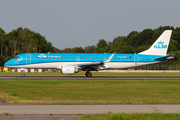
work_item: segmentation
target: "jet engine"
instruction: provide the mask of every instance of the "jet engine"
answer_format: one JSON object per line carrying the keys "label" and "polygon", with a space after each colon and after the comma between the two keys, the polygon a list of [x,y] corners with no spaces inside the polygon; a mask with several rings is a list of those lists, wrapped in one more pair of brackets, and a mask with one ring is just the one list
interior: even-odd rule
{"label": "jet engine", "polygon": [[79,72],[78,68],[77,68],[73,66],[62,66],[61,69],[61,73],[66,75],[75,74],[73,73],[78,73]]}

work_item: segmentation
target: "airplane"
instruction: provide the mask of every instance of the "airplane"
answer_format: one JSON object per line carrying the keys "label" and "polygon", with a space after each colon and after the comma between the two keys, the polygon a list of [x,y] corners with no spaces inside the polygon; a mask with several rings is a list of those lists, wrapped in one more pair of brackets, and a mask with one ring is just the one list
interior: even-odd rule
{"label": "airplane", "polygon": [[[56,69],[60,69],[62,74],[68,75],[77,73],[81,71],[86,71],[85,75],[87,76],[85,77],[92,77],[92,73],[89,71],[95,71],[111,69],[117,69],[132,68],[161,62],[169,60],[174,58],[173,56],[166,54],[168,49],[169,44],[172,31],[173,30],[165,30],[149,49],[139,53],[129,54],[106,53],[26,53],[20,54],[11,59],[4,64],[5,67],[12,68],[41,68]],[[23,72],[22,76],[24,77],[25,75]]]}

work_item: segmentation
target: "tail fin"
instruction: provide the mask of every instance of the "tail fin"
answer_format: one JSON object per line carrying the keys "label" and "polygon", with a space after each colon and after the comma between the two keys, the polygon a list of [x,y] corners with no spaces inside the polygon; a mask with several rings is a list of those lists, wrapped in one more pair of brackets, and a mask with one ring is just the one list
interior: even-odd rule
{"label": "tail fin", "polygon": [[154,43],[148,50],[138,53],[139,54],[154,55],[164,55],[165,56],[166,55],[169,44],[170,39],[172,31],[173,30],[165,30],[161,35]]}

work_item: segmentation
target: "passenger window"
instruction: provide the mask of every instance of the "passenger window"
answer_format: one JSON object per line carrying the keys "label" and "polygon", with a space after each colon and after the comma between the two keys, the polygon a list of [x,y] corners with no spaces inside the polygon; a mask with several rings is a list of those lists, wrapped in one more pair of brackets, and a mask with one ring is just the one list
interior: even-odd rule
{"label": "passenger window", "polygon": [[40,59],[40,57],[37,58]]}
{"label": "passenger window", "polygon": [[105,57],[104,60],[106,59]]}
{"label": "passenger window", "polygon": [[54,58],[55,60],[55,57]]}
{"label": "passenger window", "polygon": [[82,57],[81,59],[83,59]]}
{"label": "passenger window", "polygon": [[87,59],[87,58],[86,57],[86,59]]}
{"label": "passenger window", "polygon": [[48,59],[47,56],[46,59]]}
{"label": "passenger window", "polygon": [[90,57],[90,59],[91,59],[91,58]]}
{"label": "passenger window", "polygon": [[69,59],[70,59],[70,58],[69,57]]}
{"label": "passenger window", "polygon": [[116,58],[115,59],[116,61]]}
{"label": "passenger window", "polygon": [[51,60],[51,57],[50,58]]}
{"label": "passenger window", "polygon": [[99,59],[98,57],[97,59]]}
{"label": "passenger window", "polygon": [[42,59],[44,59],[43,56]]}
{"label": "passenger window", "polygon": [[59,58],[60,57],[56,58],[59,59]]}
{"label": "passenger window", "polygon": [[119,60],[121,59],[119,58],[118,58]]}
{"label": "passenger window", "polygon": [[63,57],[60,58],[63,59]]}

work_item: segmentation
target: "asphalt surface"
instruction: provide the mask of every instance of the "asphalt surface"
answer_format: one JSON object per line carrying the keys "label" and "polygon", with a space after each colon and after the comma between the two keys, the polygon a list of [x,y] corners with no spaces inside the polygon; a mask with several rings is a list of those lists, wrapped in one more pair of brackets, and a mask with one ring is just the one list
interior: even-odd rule
{"label": "asphalt surface", "polygon": [[87,114],[98,114],[96,113],[102,114],[110,112],[117,113],[117,112],[122,113],[122,112],[127,113],[137,113],[135,112],[142,113],[153,113],[157,112],[164,113],[180,113],[180,105],[178,104],[168,104],[170,105],[164,104],[150,104],[148,105],[0,105],[0,113],[19,114],[23,115],[24,114],[46,114],[50,115],[51,114],[66,114],[70,115]]}
{"label": "asphalt surface", "polygon": [[23,79],[30,80],[53,80],[51,79],[56,80],[180,80],[180,77],[145,77],[147,76],[143,77],[120,77],[122,76],[118,77],[86,77],[72,76],[68,77],[70,76],[60,77],[62,76],[58,77],[60,76],[56,77],[57,76],[28,76],[24,77],[18,76],[20,77],[14,76],[9,77],[11,76],[6,77],[8,76],[2,76],[1,75],[0,80],[9,79],[19,80]]}
{"label": "asphalt surface", "polygon": [[1,114],[0,116],[0,120],[74,120],[80,115],[56,115],[52,114],[46,115],[42,114],[44,115],[36,115],[38,114],[34,115],[30,115],[28,114],[26,115],[22,114],[24,115],[14,114],[16,115],[12,114],[7,114],[9,115],[5,114]]}

